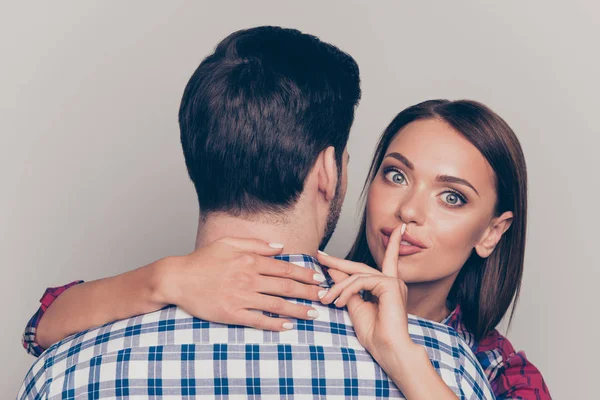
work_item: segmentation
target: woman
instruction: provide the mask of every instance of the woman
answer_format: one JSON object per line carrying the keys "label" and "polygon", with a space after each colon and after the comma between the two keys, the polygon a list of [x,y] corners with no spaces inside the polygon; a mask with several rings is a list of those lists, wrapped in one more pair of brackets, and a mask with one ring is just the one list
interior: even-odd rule
{"label": "woman", "polygon": [[[436,100],[418,104],[403,111],[391,122],[380,139],[365,187],[366,206],[357,238],[346,261],[320,253],[319,261],[327,267],[336,284],[328,293],[319,292],[315,279],[297,268],[262,268],[275,260],[251,255],[277,255],[282,248],[250,240],[230,239],[212,244],[185,257],[170,257],[114,278],[50,290],[44,298],[42,307],[32,319],[25,335],[32,353],[72,333],[110,321],[156,310],[167,304],[176,304],[195,316],[216,322],[249,324],[241,316],[249,310],[226,295],[237,291],[234,275],[241,269],[252,272],[257,280],[275,277],[287,283],[262,294],[299,297],[348,307],[359,340],[391,377],[397,372],[394,355],[416,346],[408,336],[407,313],[451,325],[465,340],[480,360],[497,398],[551,398],[540,372],[495,329],[513,302],[511,317],[519,294],[524,258],[527,201],[526,166],[519,142],[509,126],[488,108],[476,102]],[[285,312],[294,318],[308,318],[310,307],[295,305]],[[412,386],[397,373],[394,380],[408,398],[415,397]],[[216,286],[210,284],[216,274],[229,283],[220,295],[215,295]],[[281,319],[272,319],[259,328],[281,330]],[[414,367],[430,373],[435,370],[420,359]],[[437,380],[432,388],[445,396],[442,380]],[[207,299],[220,299],[221,303],[198,301],[203,296]]]}

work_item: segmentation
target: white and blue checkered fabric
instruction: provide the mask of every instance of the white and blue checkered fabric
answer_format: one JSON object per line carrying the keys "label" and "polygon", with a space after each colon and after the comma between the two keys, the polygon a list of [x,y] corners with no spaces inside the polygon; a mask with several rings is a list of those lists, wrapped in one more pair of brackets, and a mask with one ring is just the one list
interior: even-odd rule
{"label": "white and blue checkered fabric", "polygon": [[[210,323],[193,317],[174,305],[155,312],[119,321],[76,334],[50,347],[34,364],[26,377],[18,395],[19,399],[192,399],[198,398],[233,399],[238,398],[265,399],[269,398],[286,399],[357,399],[404,398],[394,384],[358,341],[346,310],[311,302],[289,299],[311,305],[320,312],[316,320],[294,320],[294,329],[283,332],[271,332],[242,327]],[[409,332],[413,341],[425,347],[437,372],[460,399],[494,399],[492,392],[482,369],[470,349],[451,327],[409,315]],[[321,272],[321,267],[314,258],[304,255],[287,255],[276,257]],[[330,280],[322,286],[332,285]]]}

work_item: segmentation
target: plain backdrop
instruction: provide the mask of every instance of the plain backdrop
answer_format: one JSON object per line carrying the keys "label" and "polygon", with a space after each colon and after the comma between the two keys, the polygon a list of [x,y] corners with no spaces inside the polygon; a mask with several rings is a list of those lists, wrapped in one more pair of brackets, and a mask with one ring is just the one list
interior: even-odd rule
{"label": "plain backdrop", "polygon": [[45,288],[80,279],[89,280],[123,272],[167,255],[187,253],[193,249],[197,219],[195,194],[186,172],[178,137],[177,112],[184,86],[199,62],[228,34],[238,29],[267,24],[296,28],[332,43],[353,55],[361,67],[363,94],[350,139],[349,189],[338,228],[327,250],[333,255],[345,256],[358,225],[358,200],[377,137],[397,112],[409,105],[431,98],[474,99],[484,102],[506,119],[522,142],[529,168],[530,207],[526,263],[520,303],[508,338],[540,368],[555,399],[591,398],[595,390],[598,343],[597,302],[599,267],[597,257],[599,184],[597,179],[599,60],[599,3],[591,1],[463,1],[449,2],[305,1],[243,1],[101,1],[5,2],[0,7],[0,245],[1,267],[0,397],[12,398],[34,359],[21,348],[20,335]]}

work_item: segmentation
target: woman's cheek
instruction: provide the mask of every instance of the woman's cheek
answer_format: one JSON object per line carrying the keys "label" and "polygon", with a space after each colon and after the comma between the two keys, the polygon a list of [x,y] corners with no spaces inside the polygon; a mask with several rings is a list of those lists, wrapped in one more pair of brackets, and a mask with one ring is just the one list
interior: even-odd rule
{"label": "woman's cheek", "polygon": [[470,255],[474,247],[482,233],[482,229],[479,222],[476,218],[468,218],[439,218],[436,223],[437,240],[438,248],[437,250],[444,254],[446,259],[451,264],[447,267],[452,270],[459,270]]}
{"label": "woman's cheek", "polygon": [[474,207],[454,209],[445,209],[442,205],[437,204],[429,221],[431,224],[431,231],[434,237],[432,238],[436,248],[434,257],[443,270],[439,272],[444,275],[449,275],[459,271],[472,253],[473,249],[484,234],[488,226],[489,216],[479,207]]}

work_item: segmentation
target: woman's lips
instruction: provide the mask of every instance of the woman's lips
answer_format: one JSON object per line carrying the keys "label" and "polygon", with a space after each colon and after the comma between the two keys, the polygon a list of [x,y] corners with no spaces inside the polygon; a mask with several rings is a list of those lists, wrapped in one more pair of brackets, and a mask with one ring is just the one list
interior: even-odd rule
{"label": "woman's lips", "polygon": [[[414,254],[422,251],[426,248],[420,245],[422,244],[411,237],[407,238],[406,232],[401,242],[398,253],[401,256],[405,256]],[[385,229],[382,229],[381,231],[382,243],[387,250],[391,233],[391,230],[389,235],[385,233],[387,233]]]}

